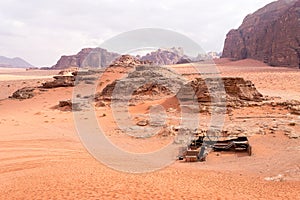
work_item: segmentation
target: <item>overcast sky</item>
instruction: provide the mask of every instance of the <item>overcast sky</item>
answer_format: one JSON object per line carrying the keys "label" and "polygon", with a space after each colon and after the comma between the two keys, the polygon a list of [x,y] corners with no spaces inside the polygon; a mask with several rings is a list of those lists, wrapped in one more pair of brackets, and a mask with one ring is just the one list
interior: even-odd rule
{"label": "overcast sky", "polygon": [[104,41],[122,32],[140,28],[162,28],[179,32],[187,36],[195,41],[206,51],[222,51],[224,41],[226,34],[230,29],[238,27],[246,15],[254,12],[258,9],[273,1],[270,0],[178,0],[50,0],[0,0],[0,55],[10,57],[21,57],[36,66],[53,66],[62,55],[76,54],[81,49],[85,47],[97,47]]}

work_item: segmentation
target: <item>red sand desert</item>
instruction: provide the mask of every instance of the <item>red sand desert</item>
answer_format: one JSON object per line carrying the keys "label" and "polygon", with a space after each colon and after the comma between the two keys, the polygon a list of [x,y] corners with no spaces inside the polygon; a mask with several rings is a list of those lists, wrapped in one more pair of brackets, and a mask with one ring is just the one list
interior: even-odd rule
{"label": "red sand desert", "polygon": [[[255,134],[248,138],[253,148],[253,155],[249,156],[243,153],[231,152],[210,153],[206,162],[197,162],[193,163],[177,161],[162,169],[154,172],[135,174],[116,171],[107,167],[90,155],[81,142],[77,133],[72,112],[59,110],[54,108],[60,100],[72,99],[73,87],[51,89],[39,92],[33,98],[24,100],[8,99],[12,92],[24,86],[37,86],[51,78],[58,71],[35,71],[1,70],[0,77],[1,92],[0,111],[0,199],[300,199],[300,139],[291,139],[280,129],[262,134]],[[235,62],[220,59],[216,61],[221,76],[242,77],[253,82],[258,90],[264,95],[283,100],[299,100],[300,92],[300,71],[296,69],[280,68],[273,68],[252,60],[247,60]],[[300,132],[300,116],[291,114],[285,108],[266,106],[259,107],[247,107],[234,110],[226,119],[227,126],[232,121],[249,124],[249,130],[252,124],[267,123],[276,123],[283,127],[292,128],[296,134]],[[121,132],[117,131],[109,106],[96,108],[96,114],[100,125],[105,128],[105,133],[115,144],[128,151],[137,152],[150,152],[168,143],[172,138],[168,136],[164,137],[159,135],[149,139],[134,139]],[[154,102],[148,101],[131,107],[129,111],[136,115],[146,113],[148,107]],[[157,100],[157,104],[176,106],[176,99],[163,100]],[[116,77],[108,73],[104,79],[109,80],[105,84],[111,83]],[[182,66],[173,66],[174,70],[179,72],[186,68]],[[290,120],[296,123],[289,125]],[[246,116],[253,118],[242,118]]]}

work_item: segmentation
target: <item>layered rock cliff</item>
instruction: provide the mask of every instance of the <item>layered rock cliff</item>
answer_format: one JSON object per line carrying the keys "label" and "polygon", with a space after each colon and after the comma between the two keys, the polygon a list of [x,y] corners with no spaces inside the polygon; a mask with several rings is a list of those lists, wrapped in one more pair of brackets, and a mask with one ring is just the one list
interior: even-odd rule
{"label": "layered rock cliff", "polygon": [[272,66],[283,66],[300,68],[300,0],[279,0],[269,4],[250,15],[246,16],[241,26],[237,29],[233,29],[227,34],[224,46],[222,57],[226,58],[230,58],[238,60],[243,59],[250,58],[262,61]]}

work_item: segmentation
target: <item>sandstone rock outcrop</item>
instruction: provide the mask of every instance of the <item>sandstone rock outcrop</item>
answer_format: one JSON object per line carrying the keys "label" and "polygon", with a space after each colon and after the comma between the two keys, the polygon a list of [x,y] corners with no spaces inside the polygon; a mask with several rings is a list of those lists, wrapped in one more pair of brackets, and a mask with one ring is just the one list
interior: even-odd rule
{"label": "sandstone rock outcrop", "polygon": [[44,88],[48,88],[65,87],[73,87],[75,84],[75,76],[71,75],[72,76],[56,76],[52,77],[55,79],[53,81],[49,81],[44,83],[42,83],[42,87]]}
{"label": "sandstone rock outcrop", "polygon": [[[127,77],[121,80],[117,80],[106,86],[101,93],[97,95],[96,99],[108,100],[115,99],[131,98],[138,99],[148,98],[155,99],[155,97],[160,97],[164,96],[175,95],[183,101],[188,101],[192,100],[196,97],[199,103],[209,106],[211,105],[212,99],[218,96],[220,101],[226,102],[229,107],[235,107],[247,105],[247,102],[261,102],[263,99],[263,95],[258,92],[251,81],[247,81],[242,78],[229,77],[215,78],[197,78],[189,82],[174,72],[164,67],[154,66],[138,66],[135,71],[129,73]],[[124,95],[126,90],[129,95]]]}
{"label": "sandstone rock outcrop", "polygon": [[64,76],[69,75],[70,76],[74,74],[78,74],[77,73],[79,69],[80,68],[76,68],[72,67],[74,68],[67,68],[62,70],[57,74],[60,75]]}
{"label": "sandstone rock outcrop", "polygon": [[31,87],[25,87],[20,89],[16,91],[15,91],[11,97],[11,98],[20,99],[28,99],[33,97],[34,96],[34,92],[35,88]]}
{"label": "sandstone rock outcrop", "polygon": [[[253,105],[260,103],[264,100],[263,95],[258,92],[255,87],[251,81],[247,81],[242,78],[236,77],[212,77],[210,78],[197,78],[188,83],[181,88],[180,92],[177,93],[177,97],[178,97],[184,101],[191,101],[194,97],[199,103],[200,112],[215,112],[220,113],[231,112],[232,108],[236,108],[248,106]],[[192,90],[188,88],[191,86]]]}
{"label": "sandstone rock outcrop", "polygon": [[250,58],[262,61],[272,66],[283,66],[300,68],[300,24],[299,20],[300,16],[300,0],[279,0],[269,4],[250,15],[246,16],[241,26],[237,29],[233,29],[227,34],[222,55],[223,58],[230,58],[238,60],[243,59]]}
{"label": "sandstone rock outcrop", "polygon": [[81,110],[78,103],[74,103],[70,100],[61,100],[63,101],[59,101],[59,104],[55,107],[59,110],[64,111],[79,111]]}
{"label": "sandstone rock outcrop", "polygon": [[200,79],[202,78],[197,78],[191,82],[192,87],[193,87],[198,98],[199,103],[200,102],[207,102],[211,101],[211,95],[208,89],[208,85],[214,86],[219,84],[218,82],[222,83],[224,85],[224,89],[226,93],[227,98],[226,96],[227,101],[262,101],[262,99],[263,95],[259,93],[256,89],[254,85],[251,81],[247,81],[242,78],[236,77],[222,77],[222,79],[212,78]]}
{"label": "sandstone rock outcrop", "polygon": [[132,67],[140,65],[151,64],[151,62],[147,60],[143,60],[143,61],[133,56],[129,55],[123,55],[115,59],[109,67],[119,66],[126,67]]}
{"label": "sandstone rock outcrop", "polygon": [[281,106],[288,110],[291,114],[300,115],[300,101],[294,100],[290,100],[292,101],[275,102],[270,102],[271,106],[275,107],[277,106]]}
{"label": "sandstone rock outcrop", "polygon": [[179,75],[165,67],[144,65],[136,66],[136,69],[132,72],[130,72],[126,78],[119,80],[113,82],[105,87],[100,94],[96,95],[98,99],[100,98],[105,100],[118,99],[123,99],[129,98],[131,94],[134,95],[134,98],[146,98],[150,96],[152,100],[156,95],[165,95],[176,94],[184,83],[187,81]]}
{"label": "sandstone rock outcrop", "polygon": [[164,86],[151,82],[153,83],[147,83],[140,87],[132,93],[134,94],[132,95],[137,95],[141,96],[146,95],[150,96],[163,95],[171,95],[172,93],[169,89]]}
{"label": "sandstone rock outcrop", "polygon": [[106,49],[98,48],[83,48],[78,54],[74,55],[66,56],[62,56],[58,61],[52,68],[53,69],[63,69],[73,67],[83,68],[84,67],[95,67],[93,68],[102,67],[107,67],[114,60],[121,55],[112,52],[108,52]]}

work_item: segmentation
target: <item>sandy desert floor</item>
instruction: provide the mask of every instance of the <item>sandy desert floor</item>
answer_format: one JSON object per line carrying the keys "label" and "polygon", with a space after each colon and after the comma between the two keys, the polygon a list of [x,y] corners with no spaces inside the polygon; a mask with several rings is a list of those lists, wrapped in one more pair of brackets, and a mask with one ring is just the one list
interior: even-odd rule
{"label": "sandy desert floor", "polygon": [[60,71],[54,70],[34,70],[26,71],[25,69],[15,68],[1,68],[0,66],[0,99],[4,99],[10,96],[14,92],[18,89],[22,88],[23,87],[31,87],[40,85],[43,82],[48,81],[52,79],[53,75],[55,75]]}
{"label": "sandy desert floor", "polygon": [[[253,147],[253,155],[249,156],[243,153],[228,152],[210,153],[206,162],[187,163],[178,161],[158,171],[140,174],[135,174],[120,172],[109,168],[95,159],[85,149],[78,136],[72,112],[62,111],[53,108],[60,100],[71,99],[74,88],[59,88],[40,91],[33,99],[22,100],[6,99],[12,92],[24,86],[37,86],[58,72],[24,71],[0,71],[0,84],[1,89],[0,102],[0,199],[300,199],[300,139],[290,139],[280,131],[270,134],[261,135],[257,134],[249,138],[250,142]],[[273,68],[252,60],[232,62],[225,60],[217,60],[216,64],[221,76],[240,76],[252,81],[260,92],[265,95],[298,100],[300,96],[300,71],[296,69],[278,68]],[[158,136],[150,139],[133,139],[117,131],[109,107],[101,107],[96,109],[96,114],[100,125],[106,128],[107,136],[117,145],[129,151],[147,152],[166,144],[171,138]],[[226,123],[230,123],[230,119],[239,120],[241,116],[274,116],[269,123],[273,123],[274,118],[288,127],[289,120],[296,120],[295,131],[300,132],[300,117],[296,115],[290,115],[285,109],[266,107],[244,108],[234,110],[231,116],[226,116]],[[132,113],[144,113],[152,102],[147,102],[132,108]],[[281,181],[267,181],[266,178],[279,176],[283,175]],[[106,76],[107,84],[112,81],[112,77]],[[263,119],[257,118],[255,122],[259,123]],[[240,123],[248,123],[245,119]],[[180,71],[180,67],[174,69]],[[169,103],[175,103],[171,99]]]}

